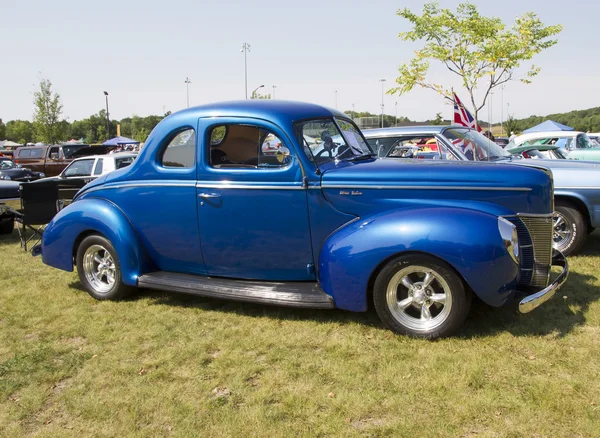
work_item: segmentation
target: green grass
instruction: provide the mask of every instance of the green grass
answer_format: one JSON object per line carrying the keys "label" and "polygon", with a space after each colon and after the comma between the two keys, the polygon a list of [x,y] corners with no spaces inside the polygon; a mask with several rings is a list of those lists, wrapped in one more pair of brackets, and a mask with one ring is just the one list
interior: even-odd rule
{"label": "green grass", "polygon": [[529,315],[519,315],[508,309],[491,309],[477,302],[459,337],[432,342],[397,336],[382,327],[373,311],[360,315],[343,311],[303,311],[145,291],[123,302],[97,302],[80,289],[76,274],[54,270],[19,249],[17,235],[0,237],[0,437],[87,437],[208,436],[212,437],[365,436],[600,436],[600,304],[598,270],[600,259],[600,234],[591,235],[583,256],[570,258],[571,276],[559,296]]}

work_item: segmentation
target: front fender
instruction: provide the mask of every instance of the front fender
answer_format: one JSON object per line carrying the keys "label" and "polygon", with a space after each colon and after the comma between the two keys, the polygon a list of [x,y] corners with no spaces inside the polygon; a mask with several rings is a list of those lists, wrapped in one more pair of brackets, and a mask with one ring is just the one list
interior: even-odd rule
{"label": "front fender", "polygon": [[584,206],[586,210],[581,213],[586,213],[590,220],[590,224],[595,228],[600,227],[600,189],[596,188],[574,190],[570,189],[556,188],[554,192],[555,195],[555,199],[575,200],[575,204],[579,201],[582,207]]}
{"label": "front fender", "polygon": [[95,198],[90,198],[74,202],[59,212],[48,225],[44,231],[42,241],[42,259],[45,264],[67,271],[73,271],[73,260],[74,246],[79,236],[85,233],[96,233],[101,234],[109,240],[115,248],[120,262],[123,282],[128,285],[137,286],[137,277],[143,273],[153,270],[153,264],[146,252],[134,228],[128,219],[118,207],[107,200]]}
{"label": "front fender", "polygon": [[429,254],[439,258],[451,265],[463,278],[476,295],[489,305],[500,306],[507,302],[516,289],[519,268],[508,254],[498,231],[497,216],[471,209],[442,207],[401,209],[358,219],[330,236],[321,249],[319,261],[319,280],[324,290],[334,298],[336,307],[356,311],[364,311],[368,307],[367,296],[370,278],[382,264],[393,256],[408,252],[417,252]]}

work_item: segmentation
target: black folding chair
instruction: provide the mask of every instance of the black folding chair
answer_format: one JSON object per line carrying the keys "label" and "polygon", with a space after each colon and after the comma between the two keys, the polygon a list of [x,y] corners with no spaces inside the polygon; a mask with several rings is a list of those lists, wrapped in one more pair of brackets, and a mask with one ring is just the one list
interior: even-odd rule
{"label": "black folding chair", "polygon": [[[37,238],[36,244],[40,242],[44,228],[58,212],[58,184],[54,181],[42,181],[38,182],[24,183],[20,185],[21,205],[21,209],[17,210],[15,220],[20,224],[17,229],[19,234],[22,248],[27,252],[27,244],[34,239]],[[26,233],[27,229],[33,230],[33,234],[27,238]]]}

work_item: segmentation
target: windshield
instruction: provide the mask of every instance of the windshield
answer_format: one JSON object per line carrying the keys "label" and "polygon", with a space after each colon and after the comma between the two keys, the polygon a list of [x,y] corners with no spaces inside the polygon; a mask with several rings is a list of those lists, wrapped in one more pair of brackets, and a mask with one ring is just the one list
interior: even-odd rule
{"label": "windshield", "polygon": [[448,138],[452,143],[454,147],[464,154],[470,161],[492,161],[513,156],[493,141],[487,138],[477,131],[466,128],[449,128],[444,131],[444,136]]}
{"label": "windshield", "polygon": [[339,159],[349,159],[362,156],[369,156],[374,154],[372,150],[356,126],[348,120],[336,118],[334,119],[322,119],[300,122],[295,125],[298,131],[301,136],[306,154],[313,158],[317,164]]}
{"label": "windshield", "polygon": [[5,169],[3,170],[15,168],[16,167],[14,163],[10,160],[0,160],[0,169]]}
{"label": "windshield", "polygon": [[83,144],[80,144],[76,145],[64,145],[62,149],[63,149],[63,153],[65,158],[69,158],[78,150],[84,147],[88,147],[87,145]]}
{"label": "windshield", "polygon": [[575,148],[579,149],[583,149],[592,148],[593,146],[590,140],[586,134],[579,134],[576,139],[576,141]]}

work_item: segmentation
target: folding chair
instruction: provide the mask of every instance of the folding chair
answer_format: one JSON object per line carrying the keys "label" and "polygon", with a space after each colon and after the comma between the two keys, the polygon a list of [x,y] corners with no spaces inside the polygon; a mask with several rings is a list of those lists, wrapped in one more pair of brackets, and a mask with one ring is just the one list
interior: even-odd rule
{"label": "folding chair", "polygon": [[[16,215],[15,220],[20,224],[17,228],[22,247],[27,252],[27,244],[37,237],[35,244],[40,242],[44,228],[58,212],[58,186],[56,181],[43,181],[39,182],[24,183],[20,185],[21,205],[21,209],[16,211]],[[27,238],[26,233],[27,229],[33,230],[33,234]]]}

